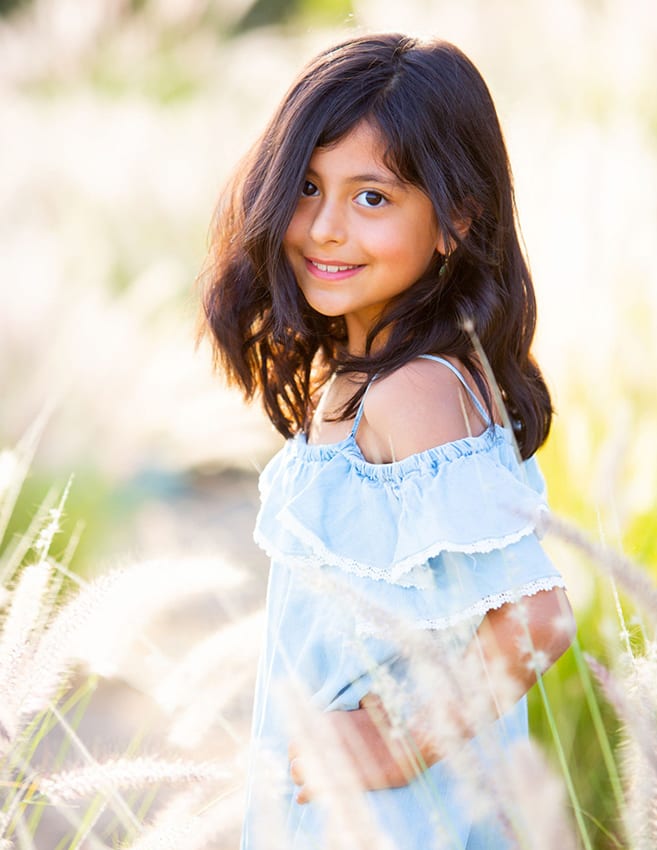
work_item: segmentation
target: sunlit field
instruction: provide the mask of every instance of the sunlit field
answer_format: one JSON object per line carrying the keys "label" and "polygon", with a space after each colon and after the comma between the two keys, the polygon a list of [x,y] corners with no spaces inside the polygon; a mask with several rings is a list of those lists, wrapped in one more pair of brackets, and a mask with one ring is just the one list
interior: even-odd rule
{"label": "sunlit field", "polygon": [[389,12],[372,0],[289,4],[274,15],[266,3],[224,0],[37,0],[0,4],[0,626],[0,849],[237,848],[240,828],[252,693],[262,626],[267,562],[250,538],[257,505],[257,473],[281,443],[256,405],[247,409],[213,372],[207,347],[195,348],[196,278],[203,262],[211,217],[222,183],[274,108],[300,64],[323,46],[355,31],[392,29],[446,38],[461,46],[480,68],[498,105],[514,169],[520,220],[539,299],[538,354],[558,409],[553,431],[540,456],[554,514],[546,530],[545,544],[565,577],[580,629],[576,644],[532,693],[530,707],[535,746],[519,765],[524,803],[537,819],[522,848],[657,848],[657,691],[657,379],[657,11],[641,0],[514,2],[407,0]]}

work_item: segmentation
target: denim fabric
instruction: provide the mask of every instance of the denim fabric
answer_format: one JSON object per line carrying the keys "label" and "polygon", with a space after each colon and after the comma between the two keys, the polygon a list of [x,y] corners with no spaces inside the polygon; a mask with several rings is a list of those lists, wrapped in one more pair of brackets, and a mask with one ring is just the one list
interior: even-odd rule
{"label": "denim fabric", "polygon": [[[355,439],[362,408],[347,439],[333,445],[309,445],[303,434],[288,442],[261,473],[261,506],[254,538],[271,556],[265,637],[257,680],[252,732],[253,736],[242,850],[318,850],[330,846],[350,847],[349,831],[369,822],[381,833],[374,846],[399,850],[506,850],[516,845],[505,831],[500,808],[482,806],[469,792],[473,783],[463,779],[464,764],[475,765],[479,784],[490,776],[490,788],[516,742],[527,737],[525,700],[466,745],[457,757],[441,760],[403,788],[359,794],[329,808],[320,802],[298,806],[287,770],[287,744],[309,720],[303,705],[322,711],[355,709],[367,692],[387,693],[400,704],[400,717],[408,716],[423,701],[439,700],[442,693],[433,691],[430,668],[418,667],[412,653],[413,634],[431,635],[445,655],[455,663],[487,611],[564,582],[542,549],[537,531],[545,504],[542,478],[534,459],[520,462],[510,432],[492,423],[481,436],[461,439],[389,464],[367,463]],[[337,843],[332,830],[344,828],[345,841]]]}

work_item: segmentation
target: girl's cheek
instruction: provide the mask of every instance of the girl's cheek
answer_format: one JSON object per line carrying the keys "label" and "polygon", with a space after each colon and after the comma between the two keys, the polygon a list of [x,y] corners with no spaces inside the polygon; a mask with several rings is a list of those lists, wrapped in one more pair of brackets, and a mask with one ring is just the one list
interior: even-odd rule
{"label": "girl's cheek", "polygon": [[295,241],[303,231],[304,227],[304,218],[306,217],[298,207],[293,214],[283,239],[284,244]]}

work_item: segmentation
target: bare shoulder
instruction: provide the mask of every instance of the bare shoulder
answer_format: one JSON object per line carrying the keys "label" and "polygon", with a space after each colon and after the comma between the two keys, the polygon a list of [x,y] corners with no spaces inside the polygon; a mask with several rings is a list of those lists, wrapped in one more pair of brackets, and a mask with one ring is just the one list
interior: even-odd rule
{"label": "bare shoulder", "polygon": [[[391,462],[464,437],[482,433],[486,427],[470,396],[457,376],[446,365],[427,359],[414,359],[389,375],[373,382],[366,398],[363,417],[357,438],[365,458],[376,463]],[[461,373],[478,397],[478,392],[466,369],[453,358],[452,363]]]}

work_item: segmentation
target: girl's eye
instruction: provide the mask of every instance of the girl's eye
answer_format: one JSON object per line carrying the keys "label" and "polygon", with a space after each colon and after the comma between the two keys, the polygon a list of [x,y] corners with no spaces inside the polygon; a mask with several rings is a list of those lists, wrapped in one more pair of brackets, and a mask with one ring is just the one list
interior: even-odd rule
{"label": "girl's eye", "polygon": [[302,194],[308,197],[312,196],[316,194],[318,190],[316,186],[310,180],[305,180],[302,189]]}
{"label": "girl's eye", "polygon": [[383,206],[386,202],[385,198],[381,193],[371,190],[361,192],[357,197],[356,201],[359,205],[372,208]]}

